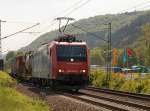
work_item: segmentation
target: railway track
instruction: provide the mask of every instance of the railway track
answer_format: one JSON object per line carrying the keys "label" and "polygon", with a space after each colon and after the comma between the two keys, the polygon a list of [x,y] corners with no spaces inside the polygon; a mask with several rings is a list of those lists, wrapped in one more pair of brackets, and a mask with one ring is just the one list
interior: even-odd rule
{"label": "railway track", "polygon": [[[55,91],[47,89],[43,91],[42,89],[43,94],[46,95],[47,95],[49,94],[44,94],[45,93],[51,91],[57,94],[59,94],[70,98],[75,99],[79,101],[81,101],[85,103],[91,104],[95,106],[109,110],[118,111],[150,111],[150,105],[145,105],[130,101],[125,101],[120,98],[120,99],[111,98],[109,97],[100,95],[101,89],[92,87],[88,87],[87,89],[80,90],[77,94],[77,92],[66,91],[58,90]],[[145,95],[139,95],[138,98],[142,99],[141,96],[145,98],[148,96]],[[114,93],[108,93],[110,94],[116,95],[118,96],[115,92],[117,91],[111,91]],[[121,92],[120,91],[119,95],[123,96],[123,94],[127,95],[125,93]],[[135,94],[136,96],[132,96],[134,97],[135,100],[135,97],[137,97],[137,95]],[[104,93],[104,91],[102,91],[103,93]],[[107,94],[107,92],[105,92],[105,93]],[[39,88],[38,90],[40,90]],[[134,95],[133,93],[132,95]]]}
{"label": "railway track", "polygon": [[[137,103],[130,101],[125,101],[120,99],[110,98],[106,96],[102,96],[98,94],[98,90],[100,89],[96,88],[94,89],[97,91],[93,92],[94,88],[88,88],[84,90],[82,90],[78,93],[73,93],[67,92],[63,93],[63,95],[79,100],[84,102],[89,103],[96,106],[115,111],[150,111],[150,107],[149,105],[145,105]],[[146,98],[148,96],[143,95],[143,96],[141,95],[137,97],[141,99],[143,98],[140,98],[141,96]],[[120,94],[119,96],[120,96],[124,96]],[[135,93],[136,97],[138,96]],[[134,98],[135,100],[135,96],[133,96]],[[121,92],[124,94],[126,93]],[[118,96],[119,95],[115,94],[116,95]],[[106,91],[105,93],[107,93]],[[133,93],[132,95],[134,95]]]}
{"label": "railway track", "polygon": [[125,96],[136,99],[150,101],[150,95],[146,95],[134,93],[125,92],[113,90],[107,89],[103,89],[90,86],[85,89],[90,90],[92,91],[105,93],[114,95],[121,96],[125,97]]}
{"label": "railway track", "polygon": [[82,95],[77,95],[68,93],[64,93],[62,94],[68,97],[72,97],[70,98],[76,99],[80,101],[82,101],[86,103],[90,103],[90,104],[104,108],[117,111],[128,111],[120,107],[116,107],[112,105],[110,105],[103,101],[104,102],[99,102],[99,100],[97,100],[94,98],[92,98],[88,96]]}

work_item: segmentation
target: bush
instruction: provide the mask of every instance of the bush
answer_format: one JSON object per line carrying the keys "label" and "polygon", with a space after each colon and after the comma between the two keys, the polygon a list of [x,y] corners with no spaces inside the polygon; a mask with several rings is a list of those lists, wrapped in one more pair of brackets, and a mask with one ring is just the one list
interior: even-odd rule
{"label": "bush", "polygon": [[11,86],[17,85],[15,84],[17,83],[16,80],[9,76],[7,73],[0,71],[0,86],[8,86],[6,87]]}
{"label": "bush", "polygon": [[104,71],[100,70],[93,70],[91,71],[90,80],[91,84],[97,87],[105,87],[105,75]]}
{"label": "bush", "polygon": [[42,101],[38,99],[36,100],[34,100],[18,92],[10,86],[12,86],[16,85],[16,83],[17,83],[15,79],[11,78],[7,73],[3,72],[0,71],[0,111],[48,111],[48,106]]}
{"label": "bush", "polygon": [[[114,73],[112,73],[112,74],[111,78],[109,82],[109,86],[110,87],[106,87],[112,89],[113,90],[117,90],[129,92],[136,93],[141,93],[150,94],[150,74],[145,75],[144,77],[140,77],[140,74],[136,74],[138,75],[134,77],[134,80],[133,78],[129,80],[130,79],[126,80],[126,78],[124,74]],[[90,80],[91,84],[95,86],[95,87],[106,88],[105,80],[106,76],[106,73],[104,71],[100,70],[93,70],[91,71]]]}
{"label": "bush", "polygon": [[135,93],[139,93],[137,89],[138,89],[139,85],[139,83],[133,80],[126,80],[124,84],[123,83],[120,89],[122,91],[132,92]]}
{"label": "bush", "polygon": [[114,73],[116,74],[113,73],[111,77],[111,79],[109,83],[109,88],[113,90],[120,90],[120,89],[122,85],[125,81],[125,79],[122,75],[121,77],[121,74],[117,73],[118,74]]}
{"label": "bush", "polygon": [[39,100],[33,100],[30,98],[26,96],[25,96],[18,92],[14,89],[7,87],[5,87],[1,86],[0,89],[0,111],[48,111],[48,109],[47,105],[43,102]]}
{"label": "bush", "polygon": [[141,91],[141,93],[150,94],[150,74],[149,75],[148,74],[142,82],[143,86],[143,87]]}

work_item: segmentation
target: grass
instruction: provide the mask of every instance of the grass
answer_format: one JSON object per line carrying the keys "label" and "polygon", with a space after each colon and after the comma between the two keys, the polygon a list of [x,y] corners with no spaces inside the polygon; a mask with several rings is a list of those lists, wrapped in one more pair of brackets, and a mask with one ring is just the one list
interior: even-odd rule
{"label": "grass", "polygon": [[17,81],[8,75],[7,73],[0,71],[0,86],[6,87],[10,87],[16,85]]}
{"label": "grass", "polygon": [[0,111],[48,111],[49,109],[46,103],[38,99],[34,100],[31,98],[26,96],[15,90],[12,86],[14,86],[17,82],[6,73],[2,72],[0,72]]}

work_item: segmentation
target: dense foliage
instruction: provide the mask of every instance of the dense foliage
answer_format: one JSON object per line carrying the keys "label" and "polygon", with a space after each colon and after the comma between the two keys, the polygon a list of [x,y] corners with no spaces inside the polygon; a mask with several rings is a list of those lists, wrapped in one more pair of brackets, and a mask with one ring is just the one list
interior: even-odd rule
{"label": "dense foliage", "polygon": [[90,53],[90,59],[91,65],[104,65],[105,63],[105,59],[102,54],[103,52],[104,51],[99,48],[95,48],[91,50]]}
{"label": "dense foliage", "polygon": [[111,78],[109,82],[109,86],[106,86],[106,73],[104,71],[100,70],[93,70],[91,71],[90,80],[91,84],[94,86],[102,88],[109,88],[115,90],[125,91],[135,93],[141,93],[150,94],[150,74],[148,74],[143,77],[142,77],[139,73],[137,77],[131,78],[126,78],[125,75],[124,75],[120,73],[112,73]]}
{"label": "dense foliage", "polygon": [[136,47],[137,51],[135,52],[137,52],[137,56],[140,62],[141,61],[145,66],[149,66],[150,68],[150,24],[149,23],[145,25],[142,27],[142,32],[141,37],[137,40],[138,41],[134,43],[133,47]]}

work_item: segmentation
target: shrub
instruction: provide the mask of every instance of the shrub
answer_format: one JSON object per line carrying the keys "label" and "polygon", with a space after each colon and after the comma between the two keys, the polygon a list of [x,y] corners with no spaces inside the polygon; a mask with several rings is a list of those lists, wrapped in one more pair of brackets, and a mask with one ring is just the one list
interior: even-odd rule
{"label": "shrub", "polygon": [[[140,77],[140,74],[133,74],[137,76],[135,76],[129,80],[129,78],[127,81],[125,75],[117,73],[112,73],[111,80],[110,78],[109,84],[109,88],[113,90],[117,90],[130,92],[135,93],[141,93],[150,94],[150,74],[145,75],[144,77]],[[106,88],[106,83],[105,85],[106,81],[105,83],[106,73],[104,71],[100,70],[93,70],[91,71],[90,80],[91,84],[97,87],[104,88]]]}
{"label": "shrub", "polygon": [[147,80],[145,83],[145,85],[142,91],[141,92],[141,93],[150,94],[150,80]]}
{"label": "shrub", "polygon": [[0,89],[0,111],[48,111],[48,106],[43,102],[39,100],[33,100],[30,98],[18,92],[14,89],[7,87],[5,87],[1,86]]}
{"label": "shrub", "polygon": [[97,87],[102,87],[100,88],[105,87],[105,72],[101,70],[92,70],[91,73],[90,78],[91,84]]}
{"label": "shrub", "polygon": [[16,85],[17,81],[16,83],[16,80],[9,76],[7,73],[0,71],[0,86],[12,86]]}
{"label": "shrub", "polygon": [[123,91],[131,92],[135,93],[139,93],[137,89],[138,89],[139,85],[139,83],[133,80],[126,80],[124,84],[121,86],[120,90]]}
{"label": "shrub", "polygon": [[17,83],[15,79],[11,78],[7,73],[3,72],[0,71],[0,111],[48,111],[48,107],[45,102],[42,101],[38,99],[34,100],[18,92],[14,89],[12,89],[14,88],[9,86],[13,86],[17,84],[15,83]]}
{"label": "shrub", "polygon": [[120,90],[120,89],[122,85],[125,81],[125,79],[122,75],[121,77],[121,74],[117,73],[118,74],[114,73],[113,73],[111,77],[111,79],[109,83],[109,88],[115,90]]}

